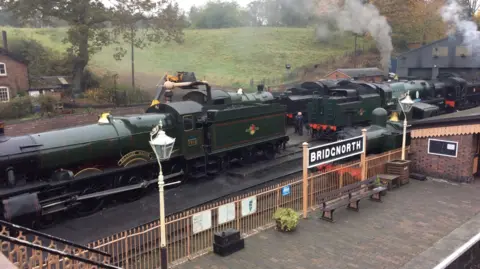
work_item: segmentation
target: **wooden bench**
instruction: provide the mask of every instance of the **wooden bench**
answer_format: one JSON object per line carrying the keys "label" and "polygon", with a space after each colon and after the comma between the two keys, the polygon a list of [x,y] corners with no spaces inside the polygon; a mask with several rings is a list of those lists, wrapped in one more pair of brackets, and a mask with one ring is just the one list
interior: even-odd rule
{"label": "wooden bench", "polygon": [[388,187],[382,186],[372,189],[368,188],[375,183],[376,177],[373,177],[366,180],[351,184],[336,190],[321,194],[317,199],[318,204],[320,204],[320,209],[322,213],[321,219],[331,222],[334,222],[333,216],[335,210],[343,206],[347,206],[347,209],[358,212],[359,210],[359,204],[360,200],[369,197],[369,199],[373,201],[382,202],[380,192],[387,190]]}

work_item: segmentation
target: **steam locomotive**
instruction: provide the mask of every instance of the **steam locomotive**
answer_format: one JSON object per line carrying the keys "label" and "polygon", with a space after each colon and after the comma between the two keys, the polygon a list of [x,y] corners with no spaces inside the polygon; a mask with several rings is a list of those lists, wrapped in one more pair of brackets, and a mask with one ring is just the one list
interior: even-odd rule
{"label": "steam locomotive", "polygon": [[368,125],[371,120],[371,114],[374,109],[381,107],[387,110],[392,115],[392,120],[397,121],[401,110],[399,101],[407,92],[415,102],[408,116],[411,120],[421,119],[477,106],[480,102],[480,88],[478,83],[470,83],[454,74],[443,74],[435,81],[416,80],[379,84],[360,81],[341,80],[325,94],[314,96],[307,106],[308,124],[312,131],[312,136],[316,138],[334,140],[338,138],[338,132],[346,127]]}

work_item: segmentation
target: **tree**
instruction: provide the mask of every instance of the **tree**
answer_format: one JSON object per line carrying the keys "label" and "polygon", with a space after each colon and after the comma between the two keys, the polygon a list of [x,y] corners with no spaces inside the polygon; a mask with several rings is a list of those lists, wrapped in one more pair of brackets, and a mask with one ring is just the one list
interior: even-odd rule
{"label": "tree", "polygon": [[64,43],[71,44],[67,51],[73,62],[73,85],[75,93],[82,91],[82,80],[85,68],[89,61],[91,55],[101,50],[105,45],[109,45],[114,41],[111,37],[106,24],[111,18],[112,13],[111,9],[106,7],[100,0],[0,0],[1,6],[14,13],[17,18],[26,19],[30,18],[39,13],[45,21],[50,17],[65,21],[69,26]]}
{"label": "tree", "polygon": [[478,0],[458,0],[458,3],[463,6],[466,14],[464,15],[469,19],[474,18],[475,16],[475,15],[479,9],[480,5],[480,1]]}
{"label": "tree", "polygon": [[[135,81],[134,52],[135,48],[139,49],[143,49],[147,47],[152,43],[168,42],[172,40],[178,43],[183,42],[183,29],[185,26],[184,16],[179,13],[178,4],[167,3],[167,0],[162,0],[158,1],[152,0],[118,0],[114,8],[114,16],[113,23],[115,38],[121,36],[124,42],[130,44],[131,62],[132,90],[135,90]],[[121,60],[126,53],[124,48],[118,47],[114,56],[116,60]]]}

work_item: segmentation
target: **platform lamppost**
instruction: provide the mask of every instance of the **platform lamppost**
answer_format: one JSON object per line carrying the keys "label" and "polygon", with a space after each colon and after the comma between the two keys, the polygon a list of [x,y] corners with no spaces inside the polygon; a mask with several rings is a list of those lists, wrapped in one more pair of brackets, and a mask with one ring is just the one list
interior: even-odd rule
{"label": "platform lamppost", "polygon": [[411,98],[408,91],[405,98],[400,101],[399,103],[401,107],[402,111],[404,115],[403,130],[402,150],[401,160],[405,160],[406,148],[406,141],[407,121],[407,115],[410,111],[414,103],[414,102]]}
{"label": "platform lamppost", "polygon": [[150,144],[156,156],[159,166],[159,174],[158,179],[160,211],[160,233],[161,245],[160,249],[161,265],[161,269],[167,269],[167,257],[166,238],[165,215],[164,190],[165,184],[163,175],[162,170],[161,162],[169,159],[173,149],[174,144],[176,139],[168,136],[162,129],[162,121],[160,120],[159,124],[151,131],[150,136]]}

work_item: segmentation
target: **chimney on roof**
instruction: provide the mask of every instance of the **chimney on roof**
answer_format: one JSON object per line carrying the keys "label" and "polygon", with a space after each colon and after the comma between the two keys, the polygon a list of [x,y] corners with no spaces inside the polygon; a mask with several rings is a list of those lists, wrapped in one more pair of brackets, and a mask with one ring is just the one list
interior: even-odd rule
{"label": "chimney on roof", "polygon": [[8,50],[7,35],[6,31],[2,31],[2,35],[3,47],[7,52]]}

